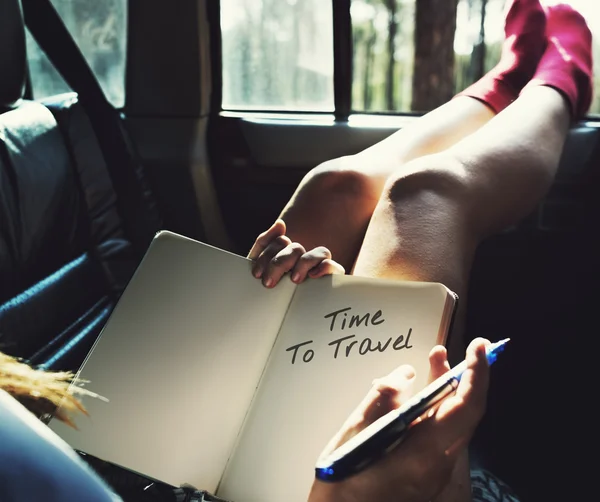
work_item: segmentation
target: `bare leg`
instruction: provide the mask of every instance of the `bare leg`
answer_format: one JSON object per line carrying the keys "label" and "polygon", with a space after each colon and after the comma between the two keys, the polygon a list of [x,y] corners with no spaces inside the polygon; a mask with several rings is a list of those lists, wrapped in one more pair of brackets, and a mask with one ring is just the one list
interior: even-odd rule
{"label": "bare leg", "polygon": [[[442,282],[464,298],[459,311],[459,321],[464,320],[465,308],[464,303],[473,255],[479,242],[486,236],[516,221],[532,210],[553,180],[572,118],[584,115],[590,102],[592,77],[591,36],[584,19],[568,6],[549,8],[547,19],[548,46],[538,65],[535,76],[518,99],[476,132],[441,153],[421,158],[405,165],[402,170],[389,178],[369,226],[354,269],[355,273],[370,276]],[[457,464],[452,481],[438,500],[449,501],[470,499],[467,450]],[[451,340],[449,356],[455,363],[463,349],[462,326],[459,322],[459,328]]]}
{"label": "bare leg", "polygon": [[[355,275],[441,282],[465,298],[472,260],[477,246],[484,237],[516,221],[530,212],[548,188],[554,176],[570,123],[569,109],[561,94],[549,87],[533,87],[526,90],[520,98],[480,129],[442,153],[420,158],[403,166],[388,179],[381,198],[373,214],[354,269]],[[450,356],[454,359],[465,350],[460,343],[450,346]],[[464,302],[458,312],[464,316]],[[455,342],[462,342],[459,337],[454,337]]]}
{"label": "bare leg", "polygon": [[475,84],[464,91],[458,97],[374,146],[354,156],[340,159],[323,164],[307,175],[281,214],[281,218],[287,223],[288,237],[308,249],[323,245],[330,249],[335,260],[349,270],[354,263],[368,224],[388,176],[403,171],[403,164],[419,157],[443,151],[477,130],[516,98],[520,90],[532,77],[546,44],[545,33],[546,18],[538,0],[509,0],[506,5],[505,40],[499,64]]}
{"label": "bare leg", "polygon": [[286,222],[288,237],[293,241],[300,242],[308,249],[320,246],[328,247],[336,260],[348,270],[352,267],[361,245],[368,223],[380,197],[386,180],[391,173],[402,169],[402,164],[420,156],[440,152],[478,129],[496,114],[481,101],[468,97],[459,97],[422,117],[409,126],[399,131],[377,144],[356,155],[333,160],[319,166],[306,175],[283,210],[280,217]]}
{"label": "bare leg", "polygon": [[[406,165],[401,172],[390,178],[369,225],[354,271],[357,275],[442,282],[459,295],[460,305],[449,349],[449,359],[453,365],[460,359],[465,343],[463,330],[466,311],[466,295],[471,265],[477,245],[486,235],[512,223],[528,213],[548,188],[555,173],[570,122],[569,109],[562,96],[550,87],[536,87],[528,90],[515,102],[478,131],[441,154],[421,158]],[[470,473],[468,452],[465,448],[455,466],[451,481],[437,498],[436,502],[470,500]]]}

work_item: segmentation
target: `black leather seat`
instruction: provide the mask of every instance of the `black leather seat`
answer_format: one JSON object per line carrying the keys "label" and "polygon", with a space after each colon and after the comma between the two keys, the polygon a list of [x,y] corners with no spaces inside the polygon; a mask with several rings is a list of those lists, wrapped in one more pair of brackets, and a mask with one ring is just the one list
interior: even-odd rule
{"label": "black leather seat", "polygon": [[[26,60],[24,29],[19,0],[0,0],[0,149],[0,350],[46,368],[76,370],[93,344],[140,259],[126,234],[117,202],[119,197],[128,196],[115,190],[90,123],[75,94],[58,96],[40,103],[23,99],[26,79]],[[142,168],[138,164],[137,174],[152,223],[158,232],[162,224],[144,178]]]}

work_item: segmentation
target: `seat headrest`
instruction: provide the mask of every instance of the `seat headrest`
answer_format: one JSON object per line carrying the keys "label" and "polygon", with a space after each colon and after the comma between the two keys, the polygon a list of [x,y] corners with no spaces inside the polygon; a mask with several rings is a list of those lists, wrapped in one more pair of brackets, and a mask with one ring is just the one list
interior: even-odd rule
{"label": "seat headrest", "polygon": [[0,0],[0,111],[12,108],[23,96],[26,78],[26,48],[24,24],[20,0]]}

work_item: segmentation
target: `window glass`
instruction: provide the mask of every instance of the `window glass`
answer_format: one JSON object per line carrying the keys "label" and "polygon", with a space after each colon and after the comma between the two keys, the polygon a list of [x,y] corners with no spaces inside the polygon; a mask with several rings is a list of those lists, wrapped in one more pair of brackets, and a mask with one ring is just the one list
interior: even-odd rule
{"label": "window glass", "polygon": [[[353,65],[353,83],[352,108],[359,112],[413,112],[413,90],[420,82],[413,82],[415,45],[415,20],[416,0],[352,0],[351,9],[354,48]],[[454,43],[454,62],[450,72],[454,75],[453,93],[459,92],[475,81],[496,65],[499,60],[504,34],[504,24],[503,15],[505,0],[459,0],[456,9],[456,28],[452,39],[447,43]],[[594,35],[594,61],[600,61],[600,7],[597,0],[561,0],[574,6],[585,16]],[[590,111],[591,115],[600,115],[600,63],[595,68],[595,97]],[[554,3],[550,0],[545,3]]]}
{"label": "window glass", "polygon": [[[117,107],[124,106],[124,88],[126,52],[127,0],[105,0],[94,2],[87,0],[51,0],[82,52],[111,103]],[[33,94],[35,98],[41,98],[69,90],[66,84],[58,74],[34,40],[28,34],[27,47]]]}
{"label": "window glass", "polygon": [[57,71],[40,48],[35,40],[27,30],[26,33],[26,46],[29,68],[33,97],[37,99],[70,91],[70,88]]}
{"label": "window glass", "polygon": [[411,106],[414,51],[415,0],[352,0],[351,7],[353,46],[353,69],[352,108],[357,111],[371,112],[376,111],[409,111]]}
{"label": "window glass", "polygon": [[456,30],[454,39],[455,65],[454,71],[456,92],[464,89],[473,83],[498,63],[504,38],[504,22],[503,17],[505,0],[460,0],[457,7]]}
{"label": "window glass", "polygon": [[223,109],[234,110],[254,109],[259,110],[334,111],[333,80],[333,31],[332,2],[323,0],[221,0],[222,60],[223,95],[222,100]]}
{"label": "window glass", "polygon": [[600,3],[596,0],[563,0],[570,4],[581,12],[585,17],[593,36],[594,79],[594,92],[592,104],[590,111],[590,115],[600,116]]}

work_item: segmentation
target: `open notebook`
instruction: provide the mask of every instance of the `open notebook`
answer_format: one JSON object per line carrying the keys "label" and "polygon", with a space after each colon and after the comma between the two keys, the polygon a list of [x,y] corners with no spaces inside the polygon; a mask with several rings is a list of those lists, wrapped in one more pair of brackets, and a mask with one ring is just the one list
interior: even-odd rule
{"label": "open notebook", "polygon": [[315,461],[324,446],[368,390],[373,379],[384,375],[402,363],[411,363],[417,370],[416,390],[425,385],[428,374],[428,352],[434,344],[445,343],[457,297],[442,284],[379,280],[350,276],[331,276],[294,285],[286,276],[276,288],[267,289],[251,275],[249,260],[170,232],[158,233],[78,375],[90,389],[110,400],[83,399],[91,418],[79,418],[76,431],[54,420],[49,425],[74,448],[158,480],[178,486],[186,483],[238,502],[292,502],[305,500],[313,480]]}

